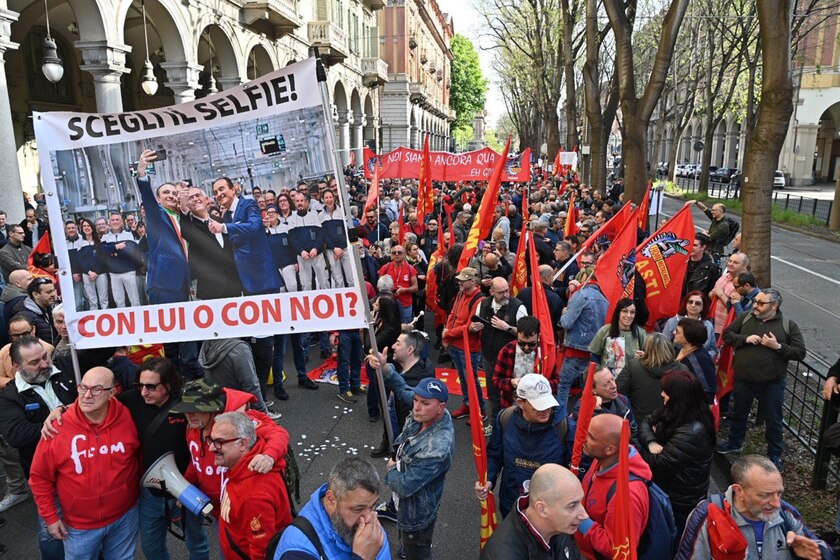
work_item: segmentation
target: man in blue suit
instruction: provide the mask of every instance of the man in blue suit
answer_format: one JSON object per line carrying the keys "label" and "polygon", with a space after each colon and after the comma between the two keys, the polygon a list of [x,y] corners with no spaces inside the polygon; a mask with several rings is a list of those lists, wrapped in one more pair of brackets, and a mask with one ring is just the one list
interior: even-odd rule
{"label": "man in blue suit", "polygon": [[256,201],[239,197],[230,178],[222,177],[213,183],[213,194],[222,211],[224,223],[218,223],[211,220],[207,228],[214,234],[221,233],[226,234],[233,244],[234,258],[246,295],[266,294],[279,292],[281,285],[280,277],[274,262],[263,224],[261,212]]}
{"label": "man in blue suit", "polygon": [[146,150],[141,153],[137,168],[137,182],[143,204],[146,211],[147,239],[149,248],[147,269],[146,288],[149,303],[153,305],[189,301],[190,276],[185,244],[180,233],[180,223],[179,200],[177,187],[170,183],[161,184],[154,193],[146,172],[147,165],[155,161],[155,150]]}

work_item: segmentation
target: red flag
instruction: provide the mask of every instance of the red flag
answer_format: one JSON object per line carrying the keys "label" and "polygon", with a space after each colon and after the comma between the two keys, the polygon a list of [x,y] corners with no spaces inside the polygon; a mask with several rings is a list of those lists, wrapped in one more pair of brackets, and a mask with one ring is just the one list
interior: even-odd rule
{"label": "red flag", "polygon": [[583,450],[583,445],[587,438],[588,430],[594,411],[596,403],[596,397],[593,392],[593,381],[595,369],[595,362],[590,362],[585,384],[581,397],[572,455],[570,467],[573,473],[578,474],[577,472],[580,468],[580,462]]}
{"label": "red flag", "polygon": [[[438,222],[438,247],[436,252],[440,252],[441,256],[445,255],[448,250],[444,234],[443,221],[443,217],[442,214]],[[450,224],[450,231],[451,229],[451,216],[448,212],[446,218]]]}
{"label": "red flag", "polygon": [[430,256],[429,263],[426,279],[426,299],[427,305],[434,315],[435,319],[435,326],[442,323],[445,318],[445,311],[442,310],[438,302],[437,291],[437,273],[435,269],[441,254],[441,245],[439,244],[438,249]]}
{"label": "red flag", "polygon": [[523,288],[527,287],[528,277],[526,262],[526,253],[528,246],[527,240],[529,216],[527,197],[523,195],[522,202],[522,207],[523,223],[517,248],[510,287],[511,293],[515,298]]}
{"label": "red flag", "polygon": [[554,160],[553,175],[555,176],[559,176],[561,171],[560,166],[560,154],[561,150],[559,148],[558,150]]}
{"label": "red flag", "polygon": [[649,180],[646,192],[640,204],[640,211],[638,215],[638,228],[647,233],[649,230],[648,224],[649,224],[650,195],[651,195],[652,181]]}
{"label": "red flag", "polygon": [[629,453],[630,428],[629,421],[626,417],[623,421],[619,449],[619,457],[615,493],[614,497],[615,511],[612,521],[614,527],[606,527],[612,534],[613,549],[612,560],[635,560],[637,556],[637,550],[633,543],[638,543],[638,536],[633,534],[634,530],[634,524],[632,518],[632,504],[629,486],[630,482]]}
{"label": "red flag", "polygon": [[656,322],[663,318],[673,317],[679,311],[679,304],[688,261],[695,237],[695,233],[692,215],[689,207],[683,207],[673,217],[638,246],[636,250],[636,268],[645,280],[646,288],[646,304],[650,313],[646,328],[651,331]]}
{"label": "red flag", "polygon": [[567,239],[574,235],[576,235],[581,231],[577,225],[577,211],[575,207],[575,192],[573,191],[570,198],[568,208],[566,220],[564,227],[564,239]]}
{"label": "red flag", "polygon": [[432,184],[431,163],[431,157],[429,147],[429,138],[426,134],[422,155],[418,188],[417,208],[416,210],[418,223],[424,224],[426,215],[433,213],[434,199],[434,192]]}
{"label": "red flag", "polygon": [[[379,173],[381,165],[375,155],[372,160],[373,172],[373,178],[368,193],[366,202],[363,210],[363,214],[368,212],[372,208],[378,208],[378,203],[380,194]],[[367,171],[368,167],[366,164],[365,168]]]}
{"label": "red flag", "polygon": [[580,249],[584,252],[588,252],[595,243],[612,242],[628,220],[632,219],[633,208],[631,204],[626,204],[602,226],[582,243]]}
{"label": "red flag", "polygon": [[[470,359],[469,332],[464,328],[463,338],[466,360],[466,370],[467,388],[462,387],[462,391],[466,390],[469,400],[469,410],[473,452],[479,483],[483,486],[487,481],[487,453],[483,422],[479,402],[479,396],[474,382],[475,376]],[[486,500],[481,502],[481,523],[480,544],[482,548],[492,534],[496,527],[495,499],[491,491]]]}
{"label": "red flag", "polygon": [[52,251],[49,236],[46,232],[45,234],[41,236],[38,242],[35,246],[30,253],[28,257],[28,264],[30,268],[34,268],[34,256],[37,254],[52,254]]}
{"label": "red flag", "polygon": [[[732,368],[733,352],[732,347],[723,342],[723,337],[720,337],[718,344],[717,367],[717,399],[720,400],[727,394],[734,389],[734,372]],[[728,315],[723,327],[724,331],[732,322],[736,317],[736,313],[733,306],[729,311]],[[716,304],[719,300],[715,299]]]}
{"label": "red flag", "polygon": [[556,361],[556,350],[554,336],[553,323],[548,306],[544,287],[540,279],[538,260],[533,236],[529,236],[528,243],[529,257],[532,279],[531,283],[532,289],[532,307],[534,316],[538,318],[543,327],[540,331],[540,345],[537,354],[537,362],[534,367],[548,379],[553,374]]}
{"label": "red flag", "polygon": [[373,176],[374,171],[374,167],[379,163],[377,155],[368,147],[364,147],[363,152],[363,167],[364,175],[365,179],[370,180]]}
{"label": "red flag", "polygon": [[399,214],[398,219],[399,230],[398,237],[399,243],[404,246],[405,240],[405,234],[407,230],[405,223],[405,215],[404,217],[405,209],[405,202],[401,201]]}
{"label": "red flag", "polygon": [[631,213],[630,217],[618,233],[610,245],[597,261],[594,274],[598,285],[609,303],[606,318],[610,318],[617,303],[623,296],[628,287],[632,290],[636,259],[636,221]]}
{"label": "red flag", "polygon": [[494,218],[502,176],[506,166],[511,140],[510,135],[500,157],[496,161],[484,195],[480,203],[477,215],[472,225],[457,267],[459,271],[468,265],[469,261],[474,255],[480,240],[487,238],[493,225]]}

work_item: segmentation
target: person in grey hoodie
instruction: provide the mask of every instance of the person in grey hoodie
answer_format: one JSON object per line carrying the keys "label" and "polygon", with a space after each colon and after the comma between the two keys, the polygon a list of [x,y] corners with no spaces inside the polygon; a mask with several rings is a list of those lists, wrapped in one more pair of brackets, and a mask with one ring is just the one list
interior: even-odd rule
{"label": "person in grey hoodie", "polygon": [[199,354],[199,363],[205,371],[205,375],[207,380],[220,386],[250,393],[256,397],[257,401],[253,408],[261,412],[268,413],[265,401],[263,400],[252,354],[249,344],[239,339],[215,339],[204,341]]}

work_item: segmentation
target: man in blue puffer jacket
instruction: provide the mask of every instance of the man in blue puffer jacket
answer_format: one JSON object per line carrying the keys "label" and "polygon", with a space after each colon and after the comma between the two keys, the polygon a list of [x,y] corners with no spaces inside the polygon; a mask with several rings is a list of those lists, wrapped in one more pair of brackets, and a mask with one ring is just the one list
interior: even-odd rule
{"label": "man in blue puffer jacket", "polygon": [[[315,490],[299,515],[309,521],[324,552],[324,557],[333,560],[390,560],[391,556],[387,537],[379,522],[374,509],[379,499],[380,481],[376,469],[368,462],[358,458],[348,458],[337,464],[330,473],[328,483]],[[272,560],[316,560],[320,557],[316,545],[294,524],[284,530]]]}

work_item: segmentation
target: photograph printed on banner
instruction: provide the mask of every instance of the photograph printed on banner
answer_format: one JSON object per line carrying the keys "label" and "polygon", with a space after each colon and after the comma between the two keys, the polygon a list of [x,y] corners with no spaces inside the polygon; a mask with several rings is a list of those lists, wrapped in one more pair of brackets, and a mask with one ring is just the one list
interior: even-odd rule
{"label": "photograph printed on banner", "polygon": [[[343,298],[358,293],[341,198],[337,190],[321,105],[215,124],[164,134],[118,142],[49,151],[55,189],[51,209],[59,202],[61,222],[52,217],[54,237],[57,223],[64,224],[62,239],[53,241],[60,261],[67,259],[72,276],[72,293],[62,293],[76,339],[115,335],[124,340],[170,341],[191,338],[177,330],[193,330],[192,335],[263,334],[307,329],[306,320],[346,313]],[[351,315],[358,316],[358,297],[346,300]],[[213,300],[239,299],[239,307]],[[157,313],[139,312],[147,306],[159,306]],[[96,344],[89,339],[81,347]]]}

